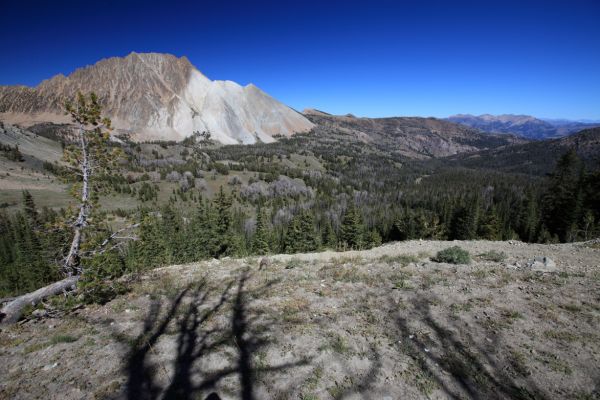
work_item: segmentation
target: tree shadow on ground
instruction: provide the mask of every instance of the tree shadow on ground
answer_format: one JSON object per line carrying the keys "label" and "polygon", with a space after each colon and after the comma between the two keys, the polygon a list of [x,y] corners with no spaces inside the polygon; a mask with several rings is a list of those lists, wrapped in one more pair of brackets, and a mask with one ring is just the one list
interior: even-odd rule
{"label": "tree shadow on ground", "polygon": [[[369,368],[359,379],[353,378],[352,385],[346,386],[330,395],[336,400],[342,400],[355,395],[359,394],[364,398],[373,387],[382,368],[382,361],[381,356],[375,345],[371,344],[369,348],[370,350],[370,358],[371,364]],[[344,366],[347,376],[352,376],[353,374],[349,370],[348,366]],[[370,396],[366,398],[371,398]]]}
{"label": "tree shadow on ground", "polygon": [[[528,400],[549,398],[529,377],[530,374],[522,361],[511,356],[509,349],[501,346],[499,334],[495,334],[490,338],[479,340],[474,338],[475,327],[469,327],[459,318],[452,320],[447,327],[435,320],[430,305],[435,299],[431,293],[418,295],[412,304],[412,312],[402,314],[395,319],[398,337],[402,338],[401,350],[411,358],[425,376],[434,380],[439,388],[450,398],[455,399],[524,399]],[[411,322],[419,324],[421,333],[411,329]]]}
{"label": "tree shadow on ground", "polygon": [[[245,287],[250,275],[246,270],[234,284],[230,283],[220,294],[210,289],[204,280],[184,288],[172,301],[165,311],[160,300],[153,301],[144,322],[143,331],[133,340],[117,336],[120,341],[126,340],[132,345],[125,361],[127,380],[124,392],[120,397],[130,399],[201,399],[216,388],[219,382],[231,376],[237,376],[239,384],[239,398],[246,400],[255,400],[255,386],[257,374],[282,372],[288,369],[308,364],[310,360],[306,358],[276,365],[254,365],[253,356],[274,341],[269,332],[275,322],[274,318],[265,313],[257,313],[250,308],[250,301],[261,297],[274,282],[250,290]],[[156,348],[162,337],[176,335],[175,358],[161,362]],[[218,354],[222,357],[226,349],[235,349],[235,356],[226,362],[227,366],[209,368],[206,360]],[[228,314],[229,323],[219,324],[215,320]],[[219,398],[212,394],[208,398]]]}

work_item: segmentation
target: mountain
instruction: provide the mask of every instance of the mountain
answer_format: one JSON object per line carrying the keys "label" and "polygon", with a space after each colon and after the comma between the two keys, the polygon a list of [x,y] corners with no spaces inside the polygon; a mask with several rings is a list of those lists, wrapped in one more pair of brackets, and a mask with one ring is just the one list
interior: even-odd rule
{"label": "mountain", "polygon": [[448,117],[447,120],[479,129],[486,132],[497,133],[512,133],[529,139],[538,140],[551,139],[566,136],[584,129],[600,125],[592,123],[585,123],[577,121],[553,120],[544,120],[526,115],[514,115],[510,114],[498,115],[493,115],[487,114],[476,116],[468,114],[459,114]]}
{"label": "mountain", "polygon": [[27,126],[46,122],[61,123],[69,122],[63,107],[65,100],[70,99],[79,91],[86,93],[93,91],[101,98],[105,113],[111,118],[118,133],[129,133],[134,140],[180,140],[191,135],[196,131],[210,131],[212,138],[224,144],[272,142],[275,135],[289,136],[296,132],[311,130],[312,125],[304,116],[274,99],[252,84],[241,86],[231,81],[212,81],[199,72],[185,57],[179,58],[166,54],[134,52],[123,58],[115,57],[102,60],[93,65],[78,69],[68,76],[59,75],[44,81],[34,88],[23,86],[0,86],[0,120]]}
{"label": "mountain", "polygon": [[303,112],[308,119],[316,125],[314,132],[318,135],[347,134],[358,140],[375,146],[386,152],[395,152],[408,157],[423,159],[433,157],[443,157],[456,154],[475,151],[518,143],[525,143],[524,139],[510,135],[489,135],[469,127],[440,119],[432,118],[408,117],[374,118],[358,118],[350,114],[342,116],[331,115],[319,110],[308,109]]}
{"label": "mountain", "polygon": [[458,164],[465,167],[479,169],[489,169],[497,171],[524,173],[535,175],[543,175],[552,171],[560,157],[570,149],[574,150],[583,161],[589,169],[597,169],[600,164],[600,128],[589,128],[575,134],[561,138],[543,141],[534,141],[518,145],[486,150],[470,154],[462,154],[446,159],[449,164]]}

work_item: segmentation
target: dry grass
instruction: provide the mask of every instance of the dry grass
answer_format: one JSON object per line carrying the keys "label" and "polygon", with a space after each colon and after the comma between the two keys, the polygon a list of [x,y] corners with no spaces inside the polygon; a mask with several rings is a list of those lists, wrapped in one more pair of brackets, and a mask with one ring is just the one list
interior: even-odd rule
{"label": "dry grass", "polygon": [[[459,267],[431,262],[419,254],[449,247],[448,243],[418,243],[423,249],[393,253],[389,247],[347,255],[307,255],[272,257],[272,265],[258,272],[258,259],[212,261],[160,269],[147,273],[131,283],[130,292],[103,306],[88,307],[79,314],[53,321],[31,322],[0,333],[1,355],[6,361],[0,371],[7,378],[0,394],[19,399],[82,389],[72,383],[84,367],[89,384],[100,396],[126,395],[127,368],[130,352],[156,337],[139,368],[154,372],[152,384],[166,390],[177,366],[187,365],[178,360],[190,337],[195,339],[194,368],[193,379],[200,380],[225,368],[232,368],[232,376],[216,378],[213,389],[232,398],[239,398],[242,354],[246,354],[254,393],[261,398],[343,398],[350,393],[369,393],[377,397],[405,398],[442,397],[560,398],[564,395],[583,396],[593,393],[595,379],[600,371],[591,354],[600,350],[596,297],[600,284],[594,275],[571,267],[566,274],[543,275],[510,269],[493,261],[476,259],[472,265]],[[22,372],[35,376],[36,385],[20,382]],[[487,249],[460,244],[474,254],[484,254]],[[580,391],[576,393],[568,386],[571,380],[579,381]],[[539,251],[535,249],[518,257],[526,260]],[[7,364],[18,368],[19,374],[8,371]],[[64,358],[64,348],[68,346],[70,358]],[[196,321],[194,334],[187,329]],[[202,399],[208,393],[196,393]],[[555,260],[561,255],[549,254]],[[569,380],[556,379],[557,374]]]}

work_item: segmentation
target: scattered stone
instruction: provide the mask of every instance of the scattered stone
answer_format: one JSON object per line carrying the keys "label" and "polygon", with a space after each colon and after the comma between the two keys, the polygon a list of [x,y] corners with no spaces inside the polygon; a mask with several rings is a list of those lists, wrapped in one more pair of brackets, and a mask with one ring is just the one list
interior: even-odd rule
{"label": "scattered stone", "polygon": [[555,262],[551,259],[547,257],[536,257],[527,263],[527,267],[533,271],[540,272],[553,272],[557,270]]}
{"label": "scattered stone", "polygon": [[32,312],[32,316],[36,318],[42,318],[47,316],[48,315],[48,311],[44,309],[37,309]]}
{"label": "scattered stone", "polygon": [[53,363],[55,364],[50,364],[43,367],[42,370],[44,371],[48,371],[52,369],[53,369],[58,366],[58,362]]}
{"label": "scattered stone", "polygon": [[270,266],[271,264],[271,262],[269,258],[267,257],[262,257],[259,263],[259,270],[263,270],[262,269]]}

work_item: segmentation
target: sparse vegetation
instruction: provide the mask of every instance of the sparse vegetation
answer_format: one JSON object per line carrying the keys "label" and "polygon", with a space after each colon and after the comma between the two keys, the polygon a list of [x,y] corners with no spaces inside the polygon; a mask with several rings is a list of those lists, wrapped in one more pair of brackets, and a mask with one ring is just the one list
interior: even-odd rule
{"label": "sparse vegetation", "polygon": [[[187,365],[186,353],[172,352],[181,343],[214,343],[219,345],[195,348],[202,355],[191,358],[193,366],[203,366],[203,374],[230,368],[237,372],[241,353],[248,356],[247,376],[256,387],[282,387],[293,381],[294,388],[284,388],[287,396],[310,399],[359,392],[367,378],[375,391],[396,396],[405,393],[434,397],[445,387],[458,397],[458,382],[468,382],[478,397],[487,398],[499,393],[508,398],[521,394],[560,393],[568,387],[555,374],[586,382],[593,368],[586,359],[577,358],[575,349],[582,344],[594,352],[599,343],[592,323],[580,318],[593,302],[583,287],[596,284],[595,278],[578,267],[571,269],[568,286],[549,285],[550,279],[474,259],[473,264],[459,267],[441,265],[405,255],[444,249],[445,242],[404,242],[349,255],[318,253],[301,256],[270,255],[272,268],[258,271],[260,257],[214,260],[147,271],[130,285],[130,291],[105,304],[86,307],[81,317],[69,311],[74,304],[64,308],[49,304],[51,312],[65,313],[65,317],[25,323],[0,333],[4,357],[15,362],[27,362],[22,368],[38,368],[40,358],[47,371],[39,377],[44,385],[50,378],[70,388],[70,374],[58,374],[62,353],[67,350],[73,362],[87,366],[90,354],[117,354],[109,358],[99,358],[103,368],[90,368],[88,378],[105,396],[125,388],[107,383],[125,379],[129,373],[121,367],[139,358],[121,352],[122,347],[146,350],[157,363],[138,363],[135,371],[157,370],[151,379],[156,388],[165,388],[180,375],[168,365]],[[506,252],[513,246],[507,243],[470,242],[463,245],[471,254],[481,254],[496,246]],[[237,394],[240,388],[230,380],[216,377],[215,392]],[[510,308],[506,303],[506,290],[496,290],[502,280],[511,288],[527,284],[527,291],[512,290]],[[548,247],[549,258],[568,257],[572,248]],[[538,252],[540,247],[520,247],[525,260]],[[403,359],[395,375],[380,367],[392,364]],[[484,275],[485,284],[480,285],[475,277],[479,270],[497,271]],[[12,375],[0,364],[0,372],[9,377],[7,386],[17,385]],[[592,249],[583,255],[585,262],[596,259]],[[544,384],[544,392],[531,383],[534,379]],[[199,333],[195,342],[184,341],[195,332]],[[42,306],[29,314],[27,318],[35,319]],[[244,354],[248,342],[257,348]],[[189,373],[195,379],[202,379],[198,372]],[[583,383],[582,393],[592,390]],[[296,264],[286,272],[286,263]],[[277,375],[267,372],[277,367]]]}
{"label": "sparse vegetation", "polygon": [[506,254],[502,252],[498,252],[494,250],[490,250],[490,251],[483,253],[479,254],[477,257],[482,260],[486,261],[497,262],[501,262],[505,260],[506,258]]}
{"label": "sparse vegetation", "polygon": [[61,343],[70,343],[74,342],[78,340],[79,339],[75,337],[70,335],[54,335],[50,340],[50,344],[53,345]]}
{"label": "sparse vegetation", "polygon": [[413,255],[399,255],[395,256],[385,255],[379,258],[379,261],[390,264],[394,264],[396,263],[401,265],[402,266],[406,266],[411,263],[417,263],[419,260],[419,258]]}
{"label": "sparse vegetation", "polygon": [[548,330],[544,331],[544,335],[546,338],[554,340],[560,342],[573,342],[577,340],[578,339],[577,335],[571,332],[567,331],[556,330],[552,329],[553,330]]}
{"label": "sparse vegetation", "polygon": [[436,262],[444,263],[457,264],[470,264],[471,260],[469,252],[463,249],[458,246],[454,246],[438,252],[432,260]]}

